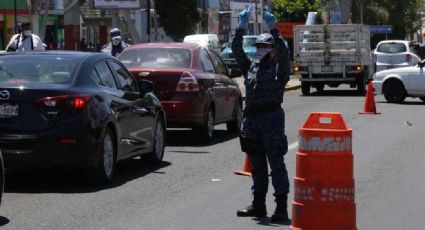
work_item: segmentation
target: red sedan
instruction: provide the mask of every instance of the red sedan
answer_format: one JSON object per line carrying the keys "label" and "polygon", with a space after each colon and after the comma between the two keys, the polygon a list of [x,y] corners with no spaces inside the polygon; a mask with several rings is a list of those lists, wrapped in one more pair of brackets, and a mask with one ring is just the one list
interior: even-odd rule
{"label": "red sedan", "polygon": [[238,84],[230,78],[241,76],[241,71],[236,69],[228,70],[219,56],[214,52],[198,44],[184,43],[146,43],[131,46],[118,58],[136,78],[149,80],[154,82],[156,96],[161,100],[167,117],[167,127],[190,128],[199,133],[204,140],[210,140],[213,136],[215,124],[226,123],[228,130],[236,132],[240,130],[242,115],[242,98]]}

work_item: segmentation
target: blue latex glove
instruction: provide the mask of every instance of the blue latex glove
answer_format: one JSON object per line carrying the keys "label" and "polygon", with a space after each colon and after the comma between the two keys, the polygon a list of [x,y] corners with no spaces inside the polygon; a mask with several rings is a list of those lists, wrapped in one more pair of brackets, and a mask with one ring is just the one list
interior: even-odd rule
{"label": "blue latex glove", "polygon": [[271,29],[275,28],[275,22],[276,20],[274,15],[270,12],[268,8],[266,8],[264,14],[263,18],[267,25],[268,25],[269,29]]}
{"label": "blue latex glove", "polygon": [[245,28],[243,29],[247,28],[247,27],[249,20],[251,12],[251,6],[249,6],[248,9],[243,10],[240,14],[240,18],[238,27],[241,28]]}

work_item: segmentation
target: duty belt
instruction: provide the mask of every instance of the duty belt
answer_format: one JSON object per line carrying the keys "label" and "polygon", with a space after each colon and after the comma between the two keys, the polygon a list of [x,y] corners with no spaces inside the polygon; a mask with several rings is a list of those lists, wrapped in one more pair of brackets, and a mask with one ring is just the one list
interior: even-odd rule
{"label": "duty belt", "polygon": [[277,103],[270,103],[272,104],[267,104],[259,106],[248,106],[245,108],[244,113],[247,116],[254,116],[262,114],[269,112],[272,112],[281,108],[281,105]]}

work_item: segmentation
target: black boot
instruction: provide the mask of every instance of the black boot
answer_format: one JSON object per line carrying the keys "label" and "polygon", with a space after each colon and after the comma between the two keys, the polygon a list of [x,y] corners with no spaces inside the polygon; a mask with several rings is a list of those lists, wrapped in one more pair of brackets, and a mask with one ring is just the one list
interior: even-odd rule
{"label": "black boot", "polygon": [[254,199],[252,203],[252,205],[248,206],[246,209],[237,211],[237,216],[242,217],[263,217],[267,215],[267,212],[265,202],[265,195],[254,195]]}
{"label": "black boot", "polygon": [[287,194],[280,194],[282,195],[278,195],[275,200],[276,204],[277,205],[274,213],[271,218],[271,222],[284,222],[289,221],[287,209]]}

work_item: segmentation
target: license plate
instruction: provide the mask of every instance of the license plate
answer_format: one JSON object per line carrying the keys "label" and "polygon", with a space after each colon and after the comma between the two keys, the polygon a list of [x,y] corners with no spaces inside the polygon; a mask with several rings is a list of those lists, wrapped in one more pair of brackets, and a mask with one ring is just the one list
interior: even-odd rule
{"label": "license plate", "polygon": [[322,66],[321,68],[322,72],[333,72],[333,67],[331,66]]}
{"label": "license plate", "polygon": [[1,106],[0,104],[0,117],[9,117],[18,116],[19,112],[19,106],[17,105],[2,104]]}

